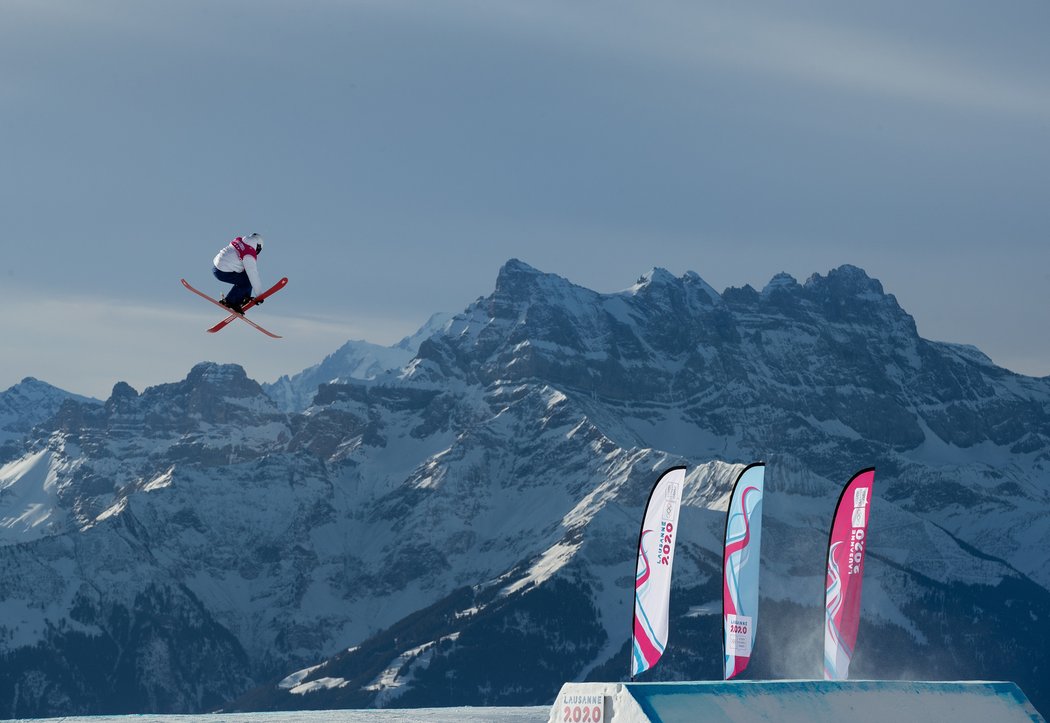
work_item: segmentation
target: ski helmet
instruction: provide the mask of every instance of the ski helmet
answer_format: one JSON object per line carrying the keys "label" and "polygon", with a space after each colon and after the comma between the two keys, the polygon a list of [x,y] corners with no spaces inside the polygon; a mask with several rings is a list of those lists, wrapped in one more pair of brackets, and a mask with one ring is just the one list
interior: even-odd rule
{"label": "ski helmet", "polygon": [[263,238],[259,233],[252,232],[244,238],[244,242],[250,245],[255,245],[256,253],[260,253],[263,247]]}

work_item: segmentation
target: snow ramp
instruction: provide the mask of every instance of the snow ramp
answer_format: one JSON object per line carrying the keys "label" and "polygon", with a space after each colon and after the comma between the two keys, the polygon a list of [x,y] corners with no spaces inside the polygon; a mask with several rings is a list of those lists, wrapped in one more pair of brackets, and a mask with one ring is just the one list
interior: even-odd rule
{"label": "snow ramp", "polygon": [[879,723],[920,720],[924,723],[982,723],[1045,722],[1017,685],[1009,682],[813,681],[764,681],[629,683],[568,683],[563,686],[550,712],[549,723],[666,723],[778,721],[829,721],[837,723]]}

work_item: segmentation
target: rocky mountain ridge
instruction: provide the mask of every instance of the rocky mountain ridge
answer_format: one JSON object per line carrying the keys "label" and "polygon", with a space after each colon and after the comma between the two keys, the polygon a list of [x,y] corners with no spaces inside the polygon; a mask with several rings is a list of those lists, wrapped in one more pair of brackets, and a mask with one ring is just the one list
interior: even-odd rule
{"label": "rocky mountain ridge", "polygon": [[[919,338],[914,321],[874,279],[848,265],[800,283],[781,274],[764,287],[715,291],[693,272],[679,278],[657,268],[622,293],[600,294],[512,259],[501,270],[493,293],[429,329],[411,357],[377,361],[362,375],[360,356],[335,354],[323,372],[263,388],[237,367],[200,363],[183,381],[138,391],[119,383],[105,404],[70,399],[8,448],[0,462],[0,713],[11,716],[146,710],[196,711],[221,705],[239,708],[546,703],[564,680],[626,676],[633,558],[642,506],[657,473],[669,464],[688,464],[669,651],[652,676],[715,679],[720,669],[719,547],[728,487],[739,462],[768,461],[761,614],[752,675],[771,677],[819,676],[823,557],[830,512],[842,484],[861,466],[877,466],[864,622],[853,670],[860,677],[971,677],[1016,679],[1038,707],[1045,706],[1050,576],[1043,550],[1050,539],[1050,380],[1023,377],[996,367],[976,350]],[[297,409],[312,379],[343,380],[319,385],[307,409]]]}

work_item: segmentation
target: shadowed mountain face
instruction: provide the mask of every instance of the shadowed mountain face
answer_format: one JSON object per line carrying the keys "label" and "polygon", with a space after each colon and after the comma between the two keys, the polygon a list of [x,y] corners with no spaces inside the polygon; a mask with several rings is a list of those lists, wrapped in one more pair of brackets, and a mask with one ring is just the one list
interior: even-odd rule
{"label": "shadowed mountain face", "polygon": [[824,553],[832,510],[842,485],[862,466],[877,467],[860,639],[850,674],[857,678],[1015,679],[1038,707],[1046,709],[1050,606],[1050,380],[1023,377],[996,367],[976,349],[921,339],[910,316],[862,270],[846,266],[801,283],[781,274],[759,292],[748,287],[717,293],[694,273],[678,279],[657,268],[623,293],[599,294],[512,260],[501,269],[494,292],[395,352],[345,347],[321,365],[263,389],[235,366],[198,364],[183,381],[138,392],[120,383],[105,404],[72,398],[43,418],[11,423],[0,474],[0,715],[33,716],[94,712],[197,711],[230,701],[233,708],[544,704],[567,679],[621,679],[627,676],[635,549],[643,504],[662,468],[687,464],[668,653],[644,678],[717,679],[721,674],[720,548],[727,494],[739,463],[767,461],[760,614],[751,677],[800,678],[820,676]]}

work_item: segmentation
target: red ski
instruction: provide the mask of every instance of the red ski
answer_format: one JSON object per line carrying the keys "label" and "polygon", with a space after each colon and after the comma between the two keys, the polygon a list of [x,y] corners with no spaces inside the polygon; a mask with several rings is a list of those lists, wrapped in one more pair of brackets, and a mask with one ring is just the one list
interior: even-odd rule
{"label": "red ski", "polygon": [[[285,276],[270,288],[252,299],[253,300],[243,306],[241,310],[246,311],[272,294],[280,290],[286,285],[289,280]],[[230,323],[237,317],[236,313],[231,312],[227,318],[207,330],[210,333],[216,333]]]}
{"label": "red ski", "polygon": [[[229,323],[235,318],[239,318],[266,335],[275,338],[283,338],[267,330],[246,317],[245,315],[232,312],[226,320],[208,330],[210,332],[215,332],[219,330]],[[222,304],[217,300],[200,291],[189,284],[185,279],[181,279],[181,282],[185,288],[228,312],[229,308]],[[279,282],[256,298],[263,298],[275,292],[287,284],[287,278],[282,278]],[[247,309],[250,305],[245,306]]]}

